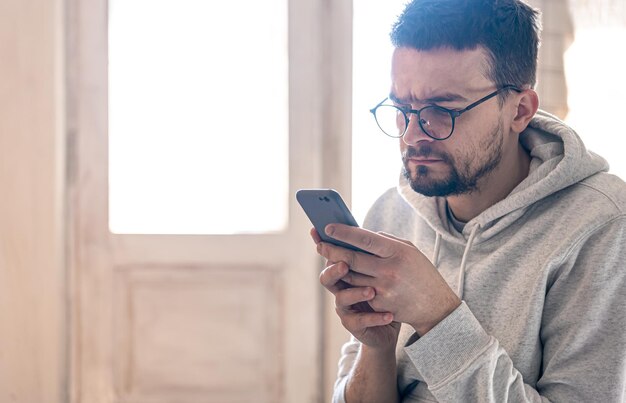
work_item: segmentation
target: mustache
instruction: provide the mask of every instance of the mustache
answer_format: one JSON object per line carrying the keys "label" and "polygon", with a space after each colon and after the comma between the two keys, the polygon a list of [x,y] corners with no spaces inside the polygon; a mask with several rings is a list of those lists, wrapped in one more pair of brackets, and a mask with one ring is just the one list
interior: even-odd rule
{"label": "mustache", "polygon": [[439,159],[445,162],[450,162],[450,158],[447,154],[434,151],[430,145],[426,144],[419,147],[408,146],[403,152],[402,155],[403,160],[406,161],[411,158],[421,157],[422,158],[434,158]]}

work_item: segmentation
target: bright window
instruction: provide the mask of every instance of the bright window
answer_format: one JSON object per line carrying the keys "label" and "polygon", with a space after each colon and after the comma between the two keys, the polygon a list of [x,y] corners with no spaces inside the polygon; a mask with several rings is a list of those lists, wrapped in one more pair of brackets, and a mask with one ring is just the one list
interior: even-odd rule
{"label": "bright window", "polygon": [[274,232],[286,228],[288,208],[288,114],[287,1],[260,2],[252,0],[233,2],[210,2],[202,0],[109,0],[109,153],[110,227],[114,233],[172,234],[216,234]]}
{"label": "bright window", "polygon": [[588,148],[606,158],[610,165],[610,172],[614,173],[626,180],[626,160],[622,154],[626,143],[626,134],[623,121],[626,105],[624,99],[626,92],[626,79],[624,75],[626,68],[626,54],[623,50],[623,45],[626,41],[626,27],[614,27],[577,28],[574,42],[565,54],[565,65],[568,88],[568,96],[569,112],[566,120],[578,133]]}
{"label": "bright window", "polygon": [[357,221],[361,224],[370,206],[388,188],[396,186],[401,170],[401,162],[398,140],[387,137],[379,130],[369,110],[390,93],[390,65],[393,48],[389,36],[392,25],[403,9],[407,0],[359,0],[354,2],[353,79],[353,171],[352,211]]}

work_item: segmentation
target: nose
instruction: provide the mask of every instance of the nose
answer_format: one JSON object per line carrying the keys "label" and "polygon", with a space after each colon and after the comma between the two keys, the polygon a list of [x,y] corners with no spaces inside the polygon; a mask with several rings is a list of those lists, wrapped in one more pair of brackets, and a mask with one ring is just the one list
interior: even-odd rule
{"label": "nose", "polygon": [[426,141],[431,142],[436,140],[427,135],[421,127],[419,123],[417,114],[411,113],[409,116],[409,122],[407,130],[402,138],[405,144],[412,146],[422,141]]}

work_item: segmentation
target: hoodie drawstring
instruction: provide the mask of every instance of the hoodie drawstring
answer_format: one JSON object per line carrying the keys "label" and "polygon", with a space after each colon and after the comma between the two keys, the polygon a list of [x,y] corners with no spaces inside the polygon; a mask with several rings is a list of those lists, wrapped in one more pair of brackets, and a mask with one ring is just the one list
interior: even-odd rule
{"label": "hoodie drawstring", "polygon": [[434,249],[432,261],[433,265],[436,267],[438,266],[440,249],[441,241],[441,234],[438,232],[436,232],[436,236]]}
{"label": "hoodie drawstring", "polygon": [[[463,297],[465,275],[467,260],[470,251],[476,235],[481,225],[477,224],[472,229],[465,248],[464,251],[461,263],[457,288],[457,294],[460,299],[464,298]],[[437,241],[435,247],[437,250]]]}

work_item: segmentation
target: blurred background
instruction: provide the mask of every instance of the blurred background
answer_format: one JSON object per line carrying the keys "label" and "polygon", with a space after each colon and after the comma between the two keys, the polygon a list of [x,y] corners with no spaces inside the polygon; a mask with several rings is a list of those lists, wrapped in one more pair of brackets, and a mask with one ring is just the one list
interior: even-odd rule
{"label": "blurred background", "polygon": [[[317,283],[321,265],[308,236],[310,224],[295,202],[294,193],[298,188],[329,187],[340,191],[360,223],[377,196],[396,184],[400,168],[397,142],[380,134],[368,110],[388,94],[391,47],[387,33],[406,1],[348,1],[298,0],[223,2],[199,0],[0,0],[0,278],[0,402],[38,403],[49,402],[329,402],[340,346],[349,337],[334,315],[334,304]],[[621,119],[626,87],[626,4],[621,0],[531,0],[543,13],[543,37],[539,63],[540,107],[559,116],[574,127],[590,149],[607,158],[614,173],[626,178],[626,161],[620,154],[625,132]]]}

